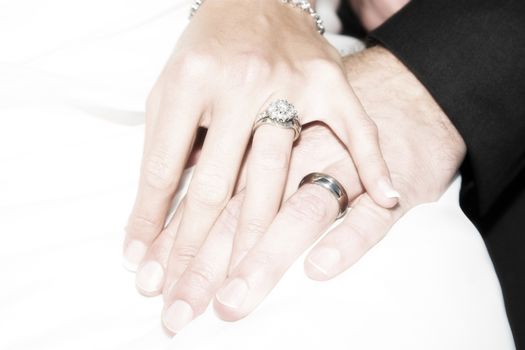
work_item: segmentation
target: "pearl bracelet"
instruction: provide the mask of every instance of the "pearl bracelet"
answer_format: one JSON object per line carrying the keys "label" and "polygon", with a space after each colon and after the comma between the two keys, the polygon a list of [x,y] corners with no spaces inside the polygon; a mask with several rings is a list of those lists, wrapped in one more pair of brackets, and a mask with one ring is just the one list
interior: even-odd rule
{"label": "pearl bracelet", "polygon": [[[308,0],[281,0],[282,3],[287,4],[300,9],[304,11],[310,15],[315,21],[317,30],[321,35],[324,34],[325,30],[324,24],[318,13],[315,11]],[[189,18],[191,19],[193,17],[205,0],[194,0],[190,10],[190,14]]]}

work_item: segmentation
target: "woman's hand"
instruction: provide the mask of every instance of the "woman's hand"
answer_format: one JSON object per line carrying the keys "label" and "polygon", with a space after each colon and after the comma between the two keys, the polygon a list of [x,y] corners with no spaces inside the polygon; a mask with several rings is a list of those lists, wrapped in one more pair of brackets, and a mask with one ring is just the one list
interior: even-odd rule
{"label": "woman's hand", "polygon": [[[155,277],[143,292],[149,294],[158,294],[163,284],[169,285],[180,277],[191,259],[197,254],[209,231],[230,198],[236,184],[240,167],[258,114],[276,99],[286,98],[297,107],[302,124],[318,120],[327,124],[350,152],[365,188],[376,202],[385,207],[393,207],[397,202],[397,194],[392,187],[388,170],[382,156],[377,137],[377,128],[364,111],[347,82],[341,57],[317,31],[313,19],[302,11],[276,0],[208,0],[201,7],[180,39],[173,54],[152,91],[147,104],[146,134],[140,182],[136,201],[128,222],[124,250],[127,265],[134,270],[141,263],[150,245],[163,229],[175,237],[168,272],[160,265],[142,265],[143,274]],[[251,156],[247,165],[246,192],[235,247],[236,255],[240,256],[253,245],[253,236],[260,236],[270,224],[280,205],[287,176],[293,137],[292,130],[263,126],[253,136]],[[209,128],[184,205],[175,216],[181,220],[173,220],[165,227],[168,210],[199,126]]]}
{"label": "woman's hand", "polygon": [[[286,201],[264,235],[233,270],[229,271],[229,253],[240,216],[244,192],[235,196],[219,218],[199,253],[178,281],[166,295],[163,317],[164,325],[173,332],[179,331],[184,325],[203,312],[215,295],[215,310],[222,319],[233,321],[244,317],[257,307],[295,260],[316,241],[335,219],[339,208],[331,193],[317,185],[305,185],[294,193],[301,178],[312,171],[327,173],[340,181],[354,200],[352,209],[343,221],[323,238],[312,250],[305,261],[305,272],[315,280],[327,280],[347,269],[384,237],[390,228],[399,218],[416,205],[437,200],[449,185],[464,157],[466,149],[464,142],[443,112],[416,78],[385,49],[374,48],[349,59],[351,81],[367,110],[378,125],[381,143],[395,183],[402,193],[400,204],[389,210],[376,204],[360,185],[356,170],[350,158],[330,131],[320,126],[314,126],[305,132],[300,142],[294,149]],[[167,236],[157,246],[172,242]]]}

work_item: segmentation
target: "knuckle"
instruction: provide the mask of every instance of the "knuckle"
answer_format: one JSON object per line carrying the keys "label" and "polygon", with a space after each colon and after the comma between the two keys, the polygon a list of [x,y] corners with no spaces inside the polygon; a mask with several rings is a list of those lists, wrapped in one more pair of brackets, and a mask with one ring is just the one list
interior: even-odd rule
{"label": "knuckle", "polygon": [[267,225],[262,221],[258,219],[250,219],[246,224],[245,229],[245,233],[251,237],[260,237],[265,233],[267,229]]}
{"label": "knuckle", "polygon": [[208,264],[203,262],[197,262],[188,266],[186,271],[187,277],[187,281],[192,285],[197,287],[201,289],[207,289],[211,285],[212,285],[215,278],[216,272],[214,268]]}
{"label": "knuckle", "polygon": [[231,192],[231,186],[227,179],[220,175],[222,171],[215,171],[211,170],[204,170],[196,173],[192,181],[190,190],[189,197],[193,202],[206,207],[223,207],[228,199]]}
{"label": "knuckle", "polygon": [[176,186],[176,180],[174,176],[175,171],[173,162],[168,151],[160,150],[153,150],[147,157],[143,166],[143,173],[146,184],[155,189],[163,191],[173,191]]}
{"label": "knuckle", "polygon": [[292,196],[288,202],[287,210],[290,215],[299,220],[309,222],[318,223],[326,221],[328,217],[328,212],[326,202],[326,200],[317,194],[300,190],[296,195]]}
{"label": "knuckle", "polygon": [[182,245],[184,246],[174,247],[173,249],[174,259],[177,265],[180,265],[187,266],[197,255],[199,248],[193,245]]}

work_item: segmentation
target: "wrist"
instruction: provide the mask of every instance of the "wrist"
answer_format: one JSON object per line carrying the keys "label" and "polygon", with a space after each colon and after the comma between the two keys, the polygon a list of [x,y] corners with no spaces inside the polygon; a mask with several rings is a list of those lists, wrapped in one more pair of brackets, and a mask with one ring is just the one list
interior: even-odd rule
{"label": "wrist", "polygon": [[466,146],[460,134],[445,113],[422,83],[413,75],[411,71],[388,50],[380,46],[375,46],[355,55],[345,57],[344,62],[348,80],[365,107],[369,109],[378,108],[380,112],[371,114],[384,116],[384,119],[395,119],[394,123],[403,121],[403,119],[412,124],[416,121],[420,126],[425,125],[439,133],[448,144],[450,151],[458,155],[461,160],[466,152]]}

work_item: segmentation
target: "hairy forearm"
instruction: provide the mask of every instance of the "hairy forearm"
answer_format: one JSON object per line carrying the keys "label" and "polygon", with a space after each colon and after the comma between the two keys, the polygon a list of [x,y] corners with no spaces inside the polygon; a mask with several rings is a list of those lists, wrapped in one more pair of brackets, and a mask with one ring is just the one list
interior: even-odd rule
{"label": "hairy forearm", "polygon": [[[466,153],[466,146],[463,139],[449,118],[426,88],[414,75],[410,70],[389,51],[381,46],[375,46],[355,55],[345,57],[345,67],[348,79],[370,115],[383,115],[386,120],[394,115],[398,115],[396,122],[400,122],[406,125],[414,125],[414,131],[422,125],[433,130],[435,135],[440,135],[442,140],[440,152],[443,157],[463,160]],[[374,90],[375,94],[365,93]],[[452,169],[453,173],[458,170]]]}

